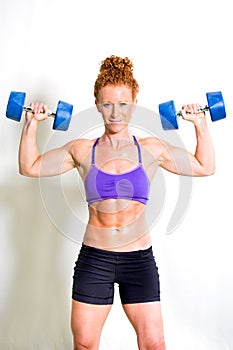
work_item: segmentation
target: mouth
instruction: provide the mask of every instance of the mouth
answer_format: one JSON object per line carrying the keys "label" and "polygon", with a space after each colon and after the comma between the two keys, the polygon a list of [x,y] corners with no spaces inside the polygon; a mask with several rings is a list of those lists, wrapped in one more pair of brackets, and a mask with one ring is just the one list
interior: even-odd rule
{"label": "mouth", "polygon": [[119,124],[123,123],[123,120],[109,120],[109,122],[107,123],[112,124]]}

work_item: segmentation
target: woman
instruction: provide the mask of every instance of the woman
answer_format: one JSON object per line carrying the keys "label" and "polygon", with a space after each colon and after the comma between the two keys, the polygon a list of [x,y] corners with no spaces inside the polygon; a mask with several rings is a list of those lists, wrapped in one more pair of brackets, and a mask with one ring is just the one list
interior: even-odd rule
{"label": "woman", "polygon": [[145,218],[145,210],[149,195],[150,183],[159,166],[176,174],[191,176],[204,176],[213,174],[215,169],[214,151],[204,112],[198,113],[199,104],[190,104],[182,107],[182,117],[194,124],[197,143],[194,155],[183,149],[172,146],[154,137],[138,138],[130,133],[128,127],[134,108],[137,102],[138,84],[133,75],[133,65],[129,59],[112,56],[103,60],[94,88],[95,103],[103,118],[105,129],[104,134],[94,140],[82,139],[74,140],[59,148],[51,150],[40,155],[36,143],[36,134],[38,122],[48,117],[48,107],[41,103],[31,103],[34,113],[27,112],[19,150],[19,168],[22,175],[33,177],[55,176],[76,168],[84,182],[89,212],[89,218],[78,259],[75,266],[72,301],[72,327],[74,343],[74,349],[98,349],[102,329],[113,302],[114,283],[118,283],[121,300],[124,311],[136,331],[139,350],[148,349],[164,350],[165,346],[160,301],[159,278],[157,267],[153,256],[150,233]]}

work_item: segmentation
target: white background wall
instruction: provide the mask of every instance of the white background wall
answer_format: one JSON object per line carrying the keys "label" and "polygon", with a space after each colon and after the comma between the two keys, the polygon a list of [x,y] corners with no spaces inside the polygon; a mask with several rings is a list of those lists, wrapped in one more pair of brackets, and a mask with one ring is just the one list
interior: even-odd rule
{"label": "white background wall", "polygon": [[[51,130],[51,122],[47,121],[40,125],[38,142],[42,150],[51,140],[61,144],[71,135],[80,135],[78,113],[92,109],[94,104],[93,85],[98,72],[100,61],[112,54],[126,56],[134,60],[136,78],[141,86],[137,104],[155,113],[159,103],[174,98],[178,107],[187,102],[205,103],[205,92],[222,90],[224,96],[228,117],[223,121],[209,123],[216,150],[217,171],[213,177],[192,179],[191,201],[181,223],[172,234],[167,235],[167,226],[179,194],[179,181],[177,176],[169,174],[162,175],[166,195],[161,213],[153,228],[154,249],[160,270],[165,331],[168,350],[233,350],[232,322],[233,318],[232,223],[231,203],[232,195],[231,165],[232,161],[232,64],[233,58],[231,40],[232,27],[231,2],[227,0],[177,1],[168,0],[158,1],[146,0],[142,2],[119,0],[115,2],[103,0],[96,1],[60,0],[0,0],[0,71],[0,157],[1,161],[0,186],[0,349],[5,350],[57,350],[72,349],[72,339],[70,329],[70,302],[73,268],[80,246],[80,239],[86,212],[77,202],[84,204],[77,187],[78,180],[73,172],[59,179],[42,181],[20,177],[17,166],[17,152],[23,122],[17,123],[5,118],[5,111],[10,90],[27,91],[27,103],[33,100],[43,100],[54,110],[59,99],[75,104],[71,131],[59,135]],[[121,309],[117,292],[115,303],[104,330],[100,350],[133,350],[137,348],[134,333]],[[195,147],[193,127],[182,122],[178,134],[188,149],[193,151]],[[58,186],[62,193],[66,191],[61,204],[57,192]],[[148,129],[148,122],[143,119],[142,124]],[[73,231],[78,234],[76,240]]]}

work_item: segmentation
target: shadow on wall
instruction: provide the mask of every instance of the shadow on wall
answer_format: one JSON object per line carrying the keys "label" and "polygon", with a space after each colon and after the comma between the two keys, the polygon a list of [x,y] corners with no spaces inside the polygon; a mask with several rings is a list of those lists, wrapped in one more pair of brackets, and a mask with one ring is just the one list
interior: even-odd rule
{"label": "shadow on wall", "polygon": [[[73,268],[77,255],[78,247],[59,233],[46,211],[43,202],[39,180],[18,176],[17,160],[18,146],[24,121],[23,114],[20,124],[5,117],[6,102],[5,100],[1,131],[1,145],[0,154],[3,171],[0,175],[0,233],[1,237],[0,256],[1,269],[0,274],[1,278],[0,301],[0,350],[7,350],[51,350],[63,350],[72,348],[72,337],[70,327],[70,308]],[[49,89],[50,85],[39,82],[38,87],[31,92],[29,88],[25,89],[21,85],[16,91],[27,91],[26,105],[33,101],[45,101],[53,111],[57,104],[56,89]],[[38,128],[38,143],[39,149],[43,149],[48,140],[53,135],[52,118],[41,123]],[[50,186],[48,196],[55,197],[56,188]],[[62,211],[57,214],[64,223],[67,218]],[[56,210],[56,201],[52,203]],[[52,95],[47,90],[55,91]],[[64,224],[69,226],[69,222]]]}
{"label": "shadow on wall", "polygon": [[29,350],[38,349],[52,349],[56,350],[71,349],[70,314],[70,298],[73,268],[69,267],[67,278],[62,270],[62,260],[64,237],[57,232],[45,212],[41,199],[38,179],[26,179],[18,177],[17,186],[12,185],[1,188],[1,195],[0,199],[1,215],[5,223],[3,234],[8,242],[8,248],[3,253],[2,261],[6,263],[2,267],[5,274],[3,282],[6,293],[4,303],[1,307],[0,348],[4,350],[11,349]]}

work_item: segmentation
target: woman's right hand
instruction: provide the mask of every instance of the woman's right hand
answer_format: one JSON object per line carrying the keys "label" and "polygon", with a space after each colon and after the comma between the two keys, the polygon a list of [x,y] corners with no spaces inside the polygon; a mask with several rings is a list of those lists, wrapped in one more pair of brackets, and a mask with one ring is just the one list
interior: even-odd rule
{"label": "woman's right hand", "polygon": [[25,116],[27,121],[30,121],[34,119],[39,122],[40,121],[47,119],[49,110],[48,109],[48,108],[45,104],[37,102],[34,102],[30,104],[30,108],[34,111],[33,112],[27,111]]}

